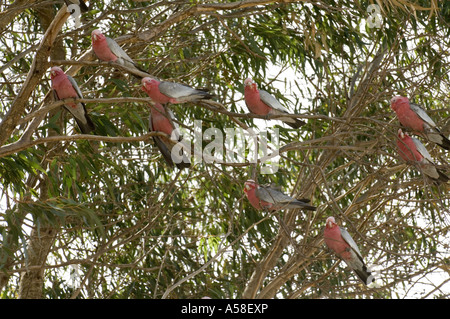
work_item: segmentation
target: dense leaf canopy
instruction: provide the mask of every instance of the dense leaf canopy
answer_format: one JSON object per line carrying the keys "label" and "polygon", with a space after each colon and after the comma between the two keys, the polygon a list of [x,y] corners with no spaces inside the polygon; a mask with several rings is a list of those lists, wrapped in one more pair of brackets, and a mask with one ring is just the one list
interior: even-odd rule
{"label": "dense leaf canopy", "polygon": [[[423,106],[447,137],[450,132],[449,108],[450,102],[450,2],[433,0],[361,1],[270,1],[266,0],[222,1],[89,1],[89,11],[82,15],[78,29],[63,1],[19,0],[0,3],[0,191],[0,290],[3,298],[247,298],[450,298],[450,197],[448,184],[435,185],[418,168],[403,161],[396,150],[396,135],[400,125],[388,102],[394,95],[402,95]],[[216,128],[225,136],[229,128],[279,133],[279,168],[271,174],[263,174],[264,163],[251,161],[249,145],[239,154],[239,161],[202,161],[193,157],[190,170],[168,167],[148,132],[149,98],[141,89],[140,77],[126,67],[98,60],[91,49],[91,32],[96,28],[119,43],[130,57],[153,77],[209,89],[214,95],[213,101],[170,105],[187,140],[204,150],[217,136],[205,134],[209,128]],[[376,265],[377,284],[367,287],[323,244],[323,232],[327,216],[333,216],[356,240],[367,265]],[[90,135],[81,135],[73,119],[52,96],[49,69],[56,64],[77,80],[96,130]],[[266,183],[275,183],[291,196],[310,199],[317,211],[285,210],[269,212],[255,210],[244,196],[243,183],[250,178]],[[291,112],[308,124],[295,131],[275,118],[251,115],[245,105],[243,81],[251,76],[259,86],[277,97]],[[439,167],[449,174],[449,152],[421,139]],[[224,146],[224,153],[239,149],[239,138]],[[368,10],[370,4],[377,4],[376,11]]]}

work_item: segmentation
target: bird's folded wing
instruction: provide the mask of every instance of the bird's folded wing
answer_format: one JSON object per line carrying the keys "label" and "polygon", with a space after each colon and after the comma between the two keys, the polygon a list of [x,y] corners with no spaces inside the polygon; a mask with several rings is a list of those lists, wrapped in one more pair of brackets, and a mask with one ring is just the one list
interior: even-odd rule
{"label": "bird's folded wing", "polygon": [[266,186],[260,186],[260,187],[256,189],[255,193],[256,195],[260,200],[274,204],[279,204],[288,203],[294,201],[295,201],[295,199],[276,190]]}
{"label": "bird's folded wing", "polygon": [[276,98],[266,91],[262,90],[259,90],[260,96],[261,101],[262,101],[267,105],[274,109],[283,113],[289,113],[289,111],[283,106],[281,104]]}
{"label": "bird's folded wing", "polygon": [[357,245],[351,236],[345,228],[340,227],[341,233],[342,238],[349,244],[351,248],[358,256],[362,261],[362,255]]}
{"label": "bird's folded wing", "polygon": [[178,98],[188,96],[195,93],[197,90],[189,86],[177,83],[169,82],[161,82],[159,85],[159,89],[161,93],[165,95],[175,99]]}
{"label": "bird's folded wing", "polygon": [[121,58],[130,62],[133,64],[135,64],[134,62],[128,55],[119,45],[116,41],[108,37],[106,37],[106,40],[109,47],[111,51],[116,57]]}
{"label": "bird's folded wing", "polygon": [[68,80],[69,80],[76,92],[79,98],[83,98],[82,92],[81,91],[78,86],[76,82],[71,76],[67,75]]}
{"label": "bird's folded wing", "polygon": [[431,163],[433,163],[433,160],[431,156],[425,147],[417,138],[413,137],[410,139],[412,139],[416,147],[418,152],[426,159]]}
{"label": "bird's folded wing", "polygon": [[412,103],[410,103],[410,106],[413,111],[425,122],[429,125],[434,128],[436,128],[436,124],[435,123],[428,115],[419,105]]}

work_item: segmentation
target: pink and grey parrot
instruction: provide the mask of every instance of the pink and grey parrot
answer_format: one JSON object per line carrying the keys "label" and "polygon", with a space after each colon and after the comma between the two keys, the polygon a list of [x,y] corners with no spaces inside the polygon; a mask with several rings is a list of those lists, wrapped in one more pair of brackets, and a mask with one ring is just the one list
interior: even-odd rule
{"label": "pink and grey parrot", "polygon": [[[89,9],[83,0],[64,0],[67,6],[68,7],[73,4],[75,4],[79,6],[82,13],[89,11]],[[71,15],[73,13],[72,11]]]}
{"label": "pink and grey parrot", "polygon": [[355,242],[346,229],[338,226],[335,221],[335,217],[328,217],[326,221],[326,226],[324,232],[324,240],[327,246],[352,269],[365,285],[369,285],[374,279],[373,275],[368,271],[361,254]]}
{"label": "pink and grey parrot", "polygon": [[423,144],[417,139],[413,137],[411,137],[400,129],[398,131],[397,145],[399,153],[402,159],[419,167],[420,170],[427,176],[436,182],[441,182],[446,183],[449,179],[447,175],[437,168],[430,155]]}
{"label": "pink and grey parrot", "polygon": [[[55,66],[52,67],[50,72],[52,84],[52,88],[56,99],[60,100],[68,98],[84,98],[77,84],[74,79],[70,76],[65,74],[61,68]],[[78,103],[65,103],[64,105],[67,110],[72,114],[76,121],[80,129],[83,134],[87,134],[94,130],[95,126],[94,124],[88,115],[86,109],[85,104],[80,102]]]}
{"label": "pink and grey parrot", "polygon": [[156,80],[149,77],[142,78],[142,89],[150,96],[152,100],[158,103],[165,104],[170,103],[174,104],[190,102],[195,102],[204,99],[209,99],[213,97],[204,90],[196,89],[186,85],[171,82],[161,81]]}
{"label": "pink and grey parrot", "polygon": [[110,62],[115,62],[119,64],[130,68],[134,68],[142,72],[147,72],[140,67],[139,67],[117,43],[116,41],[102,34],[100,30],[97,29],[91,32],[91,37],[93,50],[98,58],[103,61]]}
{"label": "pink and grey parrot", "polygon": [[437,144],[441,147],[447,150],[450,150],[450,140],[440,132],[435,123],[419,105],[409,102],[408,98],[400,96],[396,96],[391,99],[391,107],[396,113],[399,120],[402,125],[413,130],[413,131],[426,137],[431,141]]}
{"label": "pink and grey parrot", "polygon": [[190,167],[190,162],[188,157],[184,154],[180,154],[180,152],[173,149],[175,143],[179,142],[183,139],[179,134],[178,128],[174,120],[174,116],[171,110],[166,110],[160,103],[155,103],[155,105],[150,107],[149,131],[163,132],[171,136],[172,141],[165,137],[155,136],[153,138],[156,144],[169,166],[173,167],[174,163],[179,169],[188,168]]}
{"label": "pink and grey parrot", "polygon": [[[250,112],[254,114],[261,115],[278,115],[289,114],[289,111],[284,107],[281,104],[277,99],[266,91],[262,90],[258,90],[257,85],[251,78],[247,78],[244,82],[244,96],[246,104]],[[305,122],[291,117],[280,117],[279,119],[288,125],[294,128],[298,128],[306,124]]]}
{"label": "pink and grey parrot", "polygon": [[249,201],[254,208],[258,210],[265,209],[272,211],[283,209],[293,209],[298,208],[313,211],[317,208],[308,204],[309,200],[305,199],[296,199],[287,195],[286,195],[274,187],[267,185],[258,185],[254,180],[248,179],[244,184],[244,192]]}

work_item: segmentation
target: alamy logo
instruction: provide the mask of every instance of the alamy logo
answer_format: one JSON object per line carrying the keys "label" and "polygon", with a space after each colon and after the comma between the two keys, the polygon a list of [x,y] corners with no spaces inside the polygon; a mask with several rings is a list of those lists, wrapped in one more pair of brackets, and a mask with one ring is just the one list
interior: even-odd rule
{"label": "alamy logo", "polygon": [[367,11],[369,14],[369,16],[367,20],[367,25],[368,23],[369,28],[374,28],[374,27],[378,29],[381,28],[381,11],[379,6],[375,4],[372,4],[367,7]]}
{"label": "alamy logo", "polygon": [[279,132],[278,128],[272,128],[268,131],[255,132],[252,128],[247,129],[237,128],[225,128],[223,131],[217,128],[211,127],[202,132],[202,121],[194,120],[194,134],[189,139],[190,133],[180,129],[172,131],[172,140],[177,141],[176,137],[182,135],[183,139],[174,145],[171,152],[171,156],[174,163],[180,163],[187,153],[194,157],[194,165],[199,163],[246,164],[255,163],[260,164],[260,174],[272,174],[277,172],[279,167],[278,163],[279,159]]}
{"label": "alamy logo", "polygon": [[69,288],[75,289],[79,288],[80,284],[80,277],[79,270],[79,266],[78,264],[74,264],[69,266],[69,274],[66,273],[65,277]]}
{"label": "alamy logo", "polygon": [[373,276],[373,281],[371,285],[373,287],[378,287],[380,286],[379,281],[380,278],[381,280],[381,272],[382,268],[381,266],[376,264],[372,264],[367,267],[367,269],[371,274],[372,278]]}
{"label": "alamy logo", "polygon": [[67,11],[70,12],[75,21],[75,27],[78,28],[81,26],[80,20],[81,12],[80,6],[77,4],[71,4],[67,6]]}

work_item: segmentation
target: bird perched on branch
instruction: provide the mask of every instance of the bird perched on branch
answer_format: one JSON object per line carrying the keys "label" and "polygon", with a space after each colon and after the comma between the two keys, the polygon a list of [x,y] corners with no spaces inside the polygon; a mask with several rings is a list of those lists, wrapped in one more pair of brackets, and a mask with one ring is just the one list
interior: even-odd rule
{"label": "bird perched on branch", "polygon": [[397,145],[399,153],[403,160],[416,166],[428,177],[435,182],[440,183],[440,182],[444,183],[448,182],[449,178],[444,172],[437,168],[436,164],[432,160],[431,156],[425,147],[417,138],[411,137],[406,133],[405,133],[399,128],[397,138]]}
{"label": "bird perched on branch", "polygon": [[[52,67],[50,72],[52,87],[54,94],[56,100],[60,100],[68,98],[84,98],[75,80],[70,76],[64,73],[62,69],[56,66]],[[85,104],[80,102],[73,102],[71,103],[65,103],[64,106],[73,116],[77,123],[80,129],[83,134],[87,134],[94,130],[95,126],[91,119],[88,115],[86,109]]]}
{"label": "bird perched on branch", "polygon": [[[280,115],[289,114],[289,111],[284,107],[281,104],[276,98],[267,92],[262,89],[258,90],[257,85],[251,78],[247,78],[244,82],[244,96],[245,102],[250,112],[254,114],[261,115]],[[295,118],[289,117],[280,117],[279,119],[288,125],[294,128],[298,128],[306,124],[305,122]]]}
{"label": "bird perched on branch", "polygon": [[135,69],[141,72],[148,73],[131,59],[128,55],[119,45],[116,41],[110,38],[105,36],[100,30],[96,29],[91,32],[92,47],[94,52],[99,59],[106,62],[114,62],[132,69]]}
{"label": "bird perched on branch", "polygon": [[170,103],[174,104],[190,102],[196,102],[205,99],[211,99],[213,96],[208,93],[207,90],[197,89],[191,87],[186,85],[172,82],[162,81],[148,77],[142,78],[142,88],[150,97],[154,101],[158,103],[165,104]]}
{"label": "bird perched on branch", "polygon": [[425,137],[429,140],[437,144],[441,147],[447,150],[450,150],[450,141],[437,127],[435,123],[428,115],[423,108],[416,104],[410,103],[408,97],[397,96],[390,99],[391,107],[395,112],[400,123],[405,127],[411,129],[416,133]]}
{"label": "bird perched on branch", "polygon": [[298,208],[312,211],[316,210],[316,207],[309,205],[309,199],[296,199],[283,193],[275,187],[267,185],[258,185],[254,180],[248,179],[244,184],[244,192],[253,207],[258,210],[265,209],[272,211],[283,209],[293,209]]}
{"label": "bird perched on branch", "polygon": [[171,139],[160,136],[154,136],[153,139],[167,163],[172,167],[175,165],[180,169],[189,168],[191,164],[187,155],[183,153],[183,148],[175,148],[176,143],[180,142],[182,138],[174,121],[174,115],[170,110],[166,110],[160,103],[155,103],[155,105],[150,105],[149,131],[162,132],[171,136]]}
{"label": "bird perched on branch", "polygon": [[328,217],[326,221],[326,226],[324,232],[324,240],[327,246],[353,270],[358,277],[365,285],[369,285],[374,279],[374,277],[370,271],[368,271],[361,254],[355,242],[346,229],[338,226],[335,221],[335,217]]}

